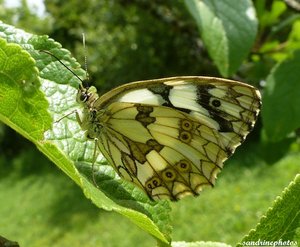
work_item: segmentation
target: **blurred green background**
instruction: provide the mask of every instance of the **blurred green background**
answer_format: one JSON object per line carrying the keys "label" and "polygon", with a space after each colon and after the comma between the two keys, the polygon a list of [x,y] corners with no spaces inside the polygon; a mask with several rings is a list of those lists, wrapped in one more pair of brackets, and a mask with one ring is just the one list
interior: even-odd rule
{"label": "blurred green background", "polygon": [[[195,75],[220,76],[202,41],[196,24],[182,1],[108,0],[69,1],[49,0],[44,1],[46,12],[39,14],[23,0],[19,7],[8,7],[0,0],[0,20],[32,33],[47,34],[72,52],[73,56],[84,65],[85,53],[82,43],[82,32],[86,37],[88,71],[91,82],[103,93],[113,87],[126,82],[182,75]],[[35,146],[0,122],[0,235],[19,242],[20,246],[154,246],[156,241],[120,215],[97,209],[84,196],[82,192],[74,183],[38,152]],[[219,241],[233,245],[252,229],[274,200],[289,183],[299,171],[299,157],[298,129],[283,138],[271,142],[266,136],[260,117],[255,128],[246,141],[227,162],[214,189],[205,191],[197,198],[187,198],[177,203],[172,203],[173,231],[173,240],[196,241]],[[299,11],[281,1],[255,0],[254,4],[259,22],[259,28],[256,41],[251,52],[239,69],[231,78],[236,78],[256,86],[264,93],[264,84],[275,65],[300,46],[295,41],[293,46],[284,46],[288,42],[294,41],[300,22]]]}

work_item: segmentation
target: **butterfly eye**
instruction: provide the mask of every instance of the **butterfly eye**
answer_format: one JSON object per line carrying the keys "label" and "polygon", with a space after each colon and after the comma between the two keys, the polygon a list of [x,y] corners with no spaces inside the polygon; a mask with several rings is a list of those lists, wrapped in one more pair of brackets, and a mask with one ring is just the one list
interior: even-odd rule
{"label": "butterfly eye", "polygon": [[88,96],[86,92],[82,92],[80,95],[79,100],[82,102],[86,102],[88,98]]}
{"label": "butterfly eye", "polygon": [[76,100],[78,103],[86,103],[88,101],[89,95],[86,90],[80,89],[79,89],[77,93]]}

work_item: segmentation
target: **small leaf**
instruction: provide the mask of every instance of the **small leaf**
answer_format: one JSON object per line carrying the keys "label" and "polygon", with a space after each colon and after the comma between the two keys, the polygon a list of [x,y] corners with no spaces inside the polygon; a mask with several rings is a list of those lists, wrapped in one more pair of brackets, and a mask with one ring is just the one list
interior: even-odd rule
{"label": "small leaf", "polygon": [[[249,234],[245,237],[244,237],[239,246],[245,246],[247,242],[252,241],[254,242],[263,240],[268,241],[291,241],[296,240],[296,235],[297,227],[299,230],[300,224],[300,173],[295,178],[293,182],[283,191],[282,195],[277,198],[274,203],[273,207],[268,210],[265,216],[263,216],[258,224],[254,230],[251,230]],[[281,245],[294,246],[286,243]]]}
{"label": "small leaf", "polygon": [[282,140],[289,134],[300,127],[300,97],[299,99],[300,85],[299,81],[300,75],[300,51],[297,51],[289,58],[278,64],[271,72],[266,81],[266,85],[263,97],[262,118],[265,132],[268,139],[275,142]]}
{"label": "small leaf", "polygon": [[255,15],[255,11],[251,0],[235,1],[234,3],[230,0],[185,0],[185,3],[188,9],[196,21],[204,43],[211,57],[222,75],[227,77],[235,72],[248,54],[255,40],[258,23]]}

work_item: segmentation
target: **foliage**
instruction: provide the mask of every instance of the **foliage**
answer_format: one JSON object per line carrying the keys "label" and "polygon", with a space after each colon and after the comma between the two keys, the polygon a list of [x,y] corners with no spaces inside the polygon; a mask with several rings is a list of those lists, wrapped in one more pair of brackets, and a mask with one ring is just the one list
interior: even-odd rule
{"label": "foliage", "polygon": [[297,234],[298,229],[299,231],[300,213],[300,196],[299,198],[300,190],[300,175],[298,174],[288,187],[283,192],[281,196],[276,199],[272,207],[268,211],[265,216],[262,217],[259,224],[257,225],[256,229],[252,230],[242,241],[242,242],[263,240],[268,241],[281,240],[281,242],[295,240],[293,241],[299,240]]}
{"label": "foliage", "polygon": [[20,6],[19,6],[15,8],[6,8],[4,2],[5,4],[5,0],[0,0],[0,19],[4,22],[16,25],[20,28],[31,31],[38,34],[44,34],[50,32],[51,28],[51,19],[48,15],[42,18],[38,16],[33,12],[32,7],[28,6],[27,0],[20,0]]}
{"label": "foliage", "polygon": [[[206,57],[194,49],[204,49],[196,43],[199,39],[197,31],[182,3],[170,0],[157,3],[157,1],[97,1],[89,0],[75,5],[79,1],[70,1],[66,4],[59,1],[45,1],[47,8],[54,15],[55,21],[53,31],[48,34],[56,40],[66,45],[65,47],[72,50],[75,56],[84,60],[82,46],[82,31],[86,36],[88,67],[91,79],[97,86],[98,90],[103,92],[119,84],[136,80],[137,78],[150,79],[177,75],[198,74],[203,74],[205,70],[200,65]],[[207,59],[208,67],[210,62]],[[86,12],[82,16],[82,11]]]}
{"label": "foliage", "polygon": [[[267,81],[264,93],[264,106],[262,114],[263,114],[263,123],[265,128],[266,134],[271,141],[280,141],[299,127],[300,117],[299,105],[300,103],[298,95],[299,90],[300,66],[300,50],[298,50],[285,59],[276,66],[274,68],[266,80]],[[277,114],[274,114],[274,104],[276,104],[276,110]],[[289,83],[281,83],[286,80]]]}
{"label": "foliage", "polygon": [[[233,6],[227,1],[210,0],[170,1],[121,0],[117,1],[63,1],[46,0],[45,3],[50,15],[42,20],[32,14],[23,0],[24,16],[20,15],[20,9],[5,11],[0,7],[0,17],[13,24],[28,28],[28,23],[36,23],[31,27],[32,32],[40,33],[44,26],[51,37],[60,42],[79,58],[83,55],[81,32],[86,32],[88,65],[91,79],[97,82],[97,87],[103,92],[118,84],[131,81],[177,75],[217,75],[230,76],[259,86],[263,94],[262,120],[251,140],[261,148],[256,154],[269,162],[279,159],[290,152],[299,150],[297,135],[300,115],[298,94],[300,51],[299,39],[300,17],[296,10],[279,0],[271,1],[242,1]],[[58,123],[51,122],[78,107],[74,98],[79,81],[56,60],[38,51],[44,49],[52,52],[78,75],[85,78],[85,73],[67,50],[62,49],[59,44],[45,36],[37,36],[1,23],[0,30],[1,44],[0,53],[0,120],[34,143],[42,152],[82,188],[87,198],[91,199],[98,207],[115,211],[127,217],[145,231],[153,235],[162,246],[170,241],[171,228],[169,216],[169,206],[167,202],[154,203],[148,200],[139,190],[128,184],[117,179],[111,168],[98,159],[101,192],[88,181],[91,170],[90,164],[93,154],[92,143],[86,143],[72,114]],[[296,241],[299,227],[299,175],[275,202],[255,230],[240,242],[273,236],[271,240],[287,239]],[[187,243],[174,243],[173,246],[187,246]],[[0,132],[0,146],[5,141]],[[280,229],[270,235],[269,229]],[[188,246],[198,246],[202,243],[192,243]],[[223,246],[219,242],[211,246]],[[282,236],[279,232],[289,232]],[[275,156],[273,150],[279,150]]]}
{"label": "foliage", "polygon": [[[257,30],[257,21],[251,0],[236,2],[234,8],[232,8],[232,1],[228,0],[222,1],[193,1],[186,0],[185,3],[196,21],[202,37],[203,41],[207,47],[209,53],[222,75],[227,76],[233,74],[238,68],[249,52],[254,42]],[[214,32],[210,32],[213,28]]]}

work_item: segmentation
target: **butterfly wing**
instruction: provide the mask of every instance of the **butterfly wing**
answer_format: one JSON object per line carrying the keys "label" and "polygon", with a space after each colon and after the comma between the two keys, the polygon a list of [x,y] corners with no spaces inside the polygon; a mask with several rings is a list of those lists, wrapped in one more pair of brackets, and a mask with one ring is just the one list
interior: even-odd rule
{"label": "butterfly wing", "polygon": [[256,89],[246,84],[222,79],[201,77],[178,77],[128,84],[111,91],[108,95],[104,95],[97,103],[105,110],[99,121],[103,123],[103,127],[99,137],[99,145],[100,149],[119,174],[127,180],[132,182],[144,189],[151,198],[156,199],[169,198],[174,201],[190,194],[197,195],[205,185],[213,185],[217,174],[223,166],[223,162],[233,153],[236,147],[242,143],[246,136],[253,127],[260,108],[260,95]]}

